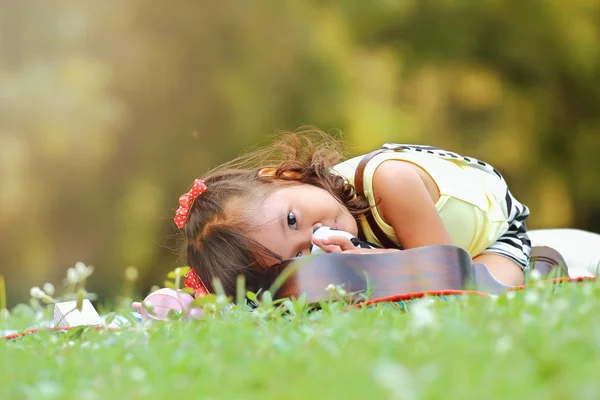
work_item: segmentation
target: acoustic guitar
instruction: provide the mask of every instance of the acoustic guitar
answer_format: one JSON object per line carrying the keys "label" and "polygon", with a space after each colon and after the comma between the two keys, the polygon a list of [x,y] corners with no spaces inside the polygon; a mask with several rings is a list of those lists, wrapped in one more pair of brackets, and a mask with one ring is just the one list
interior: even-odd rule
{"label": "acoustic guitar", "polygon": [[259,279],[259,287],[265,290],[270,290],[274,299],[298,297],[305,293],[307,302],[317,302],[321,300],[328,300],[331,296],[329,285],[339,286],[353,298],[360,299],[359,293],[368,294],[370,298],[383,298],[407,293],[457,290],[461,291],[472,290],[495,294],[503,293],[512,288],[497,281],[491,274],[485,265],[473,263],[470,254],[460,247],[448,245],[435,245],[388,253],[374,254],[325,254],[286,260],[267,269]]}

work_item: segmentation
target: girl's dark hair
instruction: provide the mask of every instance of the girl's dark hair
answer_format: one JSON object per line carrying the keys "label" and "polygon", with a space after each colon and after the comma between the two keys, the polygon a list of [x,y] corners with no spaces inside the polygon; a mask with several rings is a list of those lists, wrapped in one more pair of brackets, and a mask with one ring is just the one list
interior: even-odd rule
{"label": "girl's dark hair", "polygon": [[[261,260],[266,256],[281,260],[281,256],[270,252],[267,248],[251,238],[248,233],[253,229],[250,216],[272,190],[284,186],[304,183],[319,187],[327,191],[348,208],[353,215],[357,215],[369,209],[368,200],[362,196],[356,196],[353,186],[338,175],[331,173],[331,168],[342,160],[343,154],[340,141],[319,130],[306,128],[293,132],[283,132],[278,140],[265,147],[244,153],[235,159],[210,171],[202,178],[209,189],[195,200],[184,228],[187,239],[186,256],[188,265],[194,269],[210,291],[214,292],[213,279],[219,278],[227,295],[235,295],[237,275],[245,275],[247,290],[258,291],[257,282],[260,271],[268,267]],[[276,168],[277,179],[259,177],[259,169]],[[295,171],[299,177],[289,178],[280,175],[285,171]]]}

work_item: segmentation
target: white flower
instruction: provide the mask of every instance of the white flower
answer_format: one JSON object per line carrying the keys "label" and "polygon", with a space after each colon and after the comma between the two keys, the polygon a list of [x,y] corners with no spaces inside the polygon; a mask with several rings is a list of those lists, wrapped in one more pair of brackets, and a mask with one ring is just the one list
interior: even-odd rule
{"label": "white flower", "polygon": [[50,283],[45,283],[43,286],[43,291],[50,296],[53,296],[55,292],[55,290],[54,286]]}
{"label": "white flower", "polygon": [[77,262],[74,268],[75,270],[78,274],[81,280],[85,279],[91,275],[93,271],[93,267],[89,266],[87,266],[82,262]]}
{"label": "white flower", "polygon": [[220,294],[216,296],[215,303],[220,306],[227,304],[227,297],[224,295]]}
{"label": "white flower", "polygon": [[[531,314],[523,312],[521,316],[521,320],[524,326],[525,325],[533,324],[536,320]],[[546,319],[546,323],[548,320],[550,319]]]}
{"label": "white flower", "polygon": [[401,364],[388,360],[383,360],[376,365],[373,371],[374,379],[384,388],[389,392],[390,398],[400,400],[410,400],[417,399],[418,397],[415,389],[414,380],[410,370]]}
{"label": "white flower", "polygon": [[563,298],[559,298],[552,303],[550,303],[550,307],[552,308],[554,312],[559,313],[565,312],[569,307],[569,305],[567,301]]}
{"label": "white flower", "polygon": [[35,299],[40,299],[46,295],[40,288],[36,286],[37,287],[32,287],[30,290],[30,296]]}
{"label": "white flower", "polygon": [[437,319],[434,313],[431,309],[431,306],[435,300],[431,299],[424,299],[419,301],[415,301],[409,308],[409,312],[412,318],[410,324],[414,331],[417,332],[423,329],[431,327],[435,325]]}
{"label": "white flower", "polygon": [[528,278],[532,281],[538,281],[540,280],[542,276],[540,272],[538,270],[534,269],[533,269],[529,272],[529,276]]}
{"label": "white flower", "polygon": [[39,381],[35,384],[36,394],[32,398],[47,398],[45,399],[58,398],[62,397],[60,392],[62,391],[61,386],[58,382],[52,381]]}
{"label": "white flower", "polygon": [[530,304],[536,304],[539,300],[539,296],[536,290],[526,290],[525,292],[524,299],[525,303]]}
{"label": "white flower", "polygon": [[498,353],[505,353],[512,348],[513,344],[513,339],[509,336],[503,336],[497,340],[495,348]]}
{"label": "white flower", "polygon": [[75,284],[79,283],[80,279],[80,275],[79,274],[75,268],[69,268],[67,271],[67,279],[70,284]]}
{"label": "white flower", "polygon": [[346,291],[339,285],[329,284],[324,290],[330,293],[334,293],[338,296],[340,297],[344,297],[346,295]]}
{"label": "white flower", "polygon": [[125,278],[129,281],[136,281],[139,275],[137,268],[133,267],[134,266],[130,266],[125,269]]}
{"label": "white flower", "polygon": [[147,374],[145,370],[139,367],[133,367],[130,371],[130,373],[131,379],[137,382],[141,382],[145,380],[147,376]]}
{"label": "white flower", "polygon": [[40,322],[46,319],[44,312],[41,311],[37,311],[34,315],[34,319],[36,322]]}

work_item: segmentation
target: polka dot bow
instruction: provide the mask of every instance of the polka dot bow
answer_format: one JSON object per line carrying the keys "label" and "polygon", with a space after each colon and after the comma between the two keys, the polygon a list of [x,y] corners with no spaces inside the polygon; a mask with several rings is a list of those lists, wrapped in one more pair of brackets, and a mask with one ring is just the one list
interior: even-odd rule
{"label": "polka dot bow", "polygon": [[208,290],[194,269],[191,269],[186,273],[184,283],[185,287],[193,289],[195,293],[195,297],[198,298],[209,294]]}
{"label": "polka dot bow", "polygon": [[192,206],[195,199],[203,193],[208,189],[203,180],[196,179],[190,191],[187,193],[180,196],[179,201],[180,206],[176,212],[174,219],[175,224],[179,229],[183,228],[187,220]]}

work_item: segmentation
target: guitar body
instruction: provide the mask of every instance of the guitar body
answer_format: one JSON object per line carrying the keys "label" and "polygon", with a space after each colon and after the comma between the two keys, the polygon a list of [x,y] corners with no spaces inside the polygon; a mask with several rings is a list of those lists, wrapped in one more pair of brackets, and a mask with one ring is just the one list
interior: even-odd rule
{"label": "guitar body", "polygon": [[468,252],[459,247],[446,245],[427,246],[395,252],[376,254],[326,254],[288,260],[270,267],[261,278],[260,287],[264,290],[270,289],[274,299],[298,297],[304,293],[308,302],[330,299],[330,293],[326,288],[331,284],[340,286],[348,293],[369,291],[371,298],[380,298],[406,293],[451,290],[464,290],[476,287],[477,271]]}

